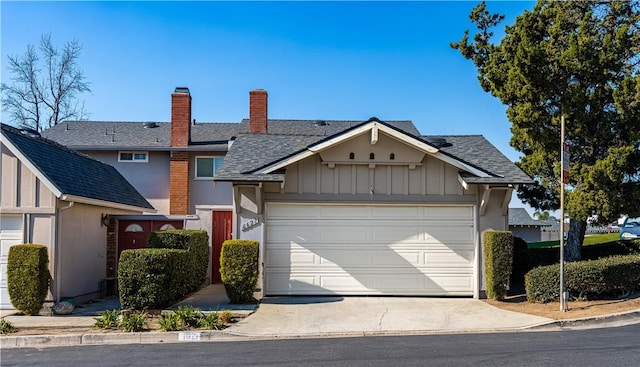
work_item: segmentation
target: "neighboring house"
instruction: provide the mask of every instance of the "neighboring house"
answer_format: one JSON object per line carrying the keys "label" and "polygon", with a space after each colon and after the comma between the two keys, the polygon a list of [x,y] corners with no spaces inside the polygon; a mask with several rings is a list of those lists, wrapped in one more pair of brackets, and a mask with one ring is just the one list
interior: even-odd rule
{"label": "neighboring house", "polygon": [[54,302],[66,297],[75,297],[81,300],[98,296],[107,274],[106,258],[110,256],[107,241],[108,216],[118,214],[137,214],[154,211],[152,205],[112,167],[41,137],[31,130],[17,129],[1,123],[0,203],[0,309],[12,308],[7,291],[6,266],[8,251],[11,246],[22,243],[35,243],[47,246],[52,279],[51,296]]}
{"label": "neighboring house", "polygon": [[[537,242],[549,240],[549,235],[546,235],[553,223],[553,221],[547,220],[534,220],[524,208],[509,208],[509,230],[514,234],[512,235],[523,239],[528,243],[533,242]],[[560,226],[556,226],[556,234],[559,227]]]}
{"label": "neighboring house", "polygon": [[[354,294],[479,296],[482,286],[481,233],[487,230],[508,230],[508,207],[512,192],[520,184],[532,184],[532,180],[481,135],[422,136],[411,121],[381,121],[375,118],[364,121],[286,120],[268,118],[267,91],[250,91],[249,118],[237,123],[198,123],[191,117],[191,96],[187,88],[178,88],[172,95],[172,123],[72,122],[63,123],[45,132],[47,137],[112,164],[165,215],[184,216],[185,228],[204,228],[215,238],[217,225],[225,230],[219,236],[260,240],[260,288],[264,295]],[[219,255],[213,239],[213,281],[218,268],[214,262]],[[230,217],[214,218],[218,212],[230,213]]]}

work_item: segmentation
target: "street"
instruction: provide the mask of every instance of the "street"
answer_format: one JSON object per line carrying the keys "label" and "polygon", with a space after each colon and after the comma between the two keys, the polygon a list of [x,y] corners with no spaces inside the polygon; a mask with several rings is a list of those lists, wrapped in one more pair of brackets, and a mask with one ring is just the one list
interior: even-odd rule
{"label": "street", "polygon": [[229,342],[195,342],[156,344],[141,344],[12,349],[2,350],[0,363],[3,367],[16,366],[92,366],[96,367],[115,366],[338,366],[579,366],[640,366],[640,324],[621,327],[570,331],[565,331],[409,336],[391,336],[309,339],[252,340]]}

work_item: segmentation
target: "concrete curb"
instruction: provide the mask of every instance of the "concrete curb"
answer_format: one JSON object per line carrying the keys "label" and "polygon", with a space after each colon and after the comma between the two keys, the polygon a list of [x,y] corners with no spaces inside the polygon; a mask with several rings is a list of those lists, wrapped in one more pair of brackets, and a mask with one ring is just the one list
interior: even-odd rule
{"label": "concrete curb", "polygon": [[528,328],[531,330],[542,330],[554,328],[567,329],[583,327],[581,328],[590,327],[594,328],[613,323],[623,322],[632,323],[640,323],[640,310],[633,310],[624,312],[606,315],[592,317],[561,320],[556,320]]}
{"label": "concrete curb", "polygon": [[404,330],[335,332],[292,334],[251,334],[229,330],[200,330],[177,332],[148,332],[126,333],[94,333],[88,332],[54,335],[0,336],[0,348],[28,348],[88,345],[146,344],[157,343],[178,343],[224,341],[240,341],[274,339],[298,339],[352,337],[421,335],[495,333],[501,332],[545,331],[578,328],[595,328],[605,326],[612,323],[620,323],[627,324],[640,323],[640,310],[636,310],[614,314],[587,318],[563,320],[555,320],[539,324],[509,328],[475,329],[461,330],[457,329],[437,330]]}

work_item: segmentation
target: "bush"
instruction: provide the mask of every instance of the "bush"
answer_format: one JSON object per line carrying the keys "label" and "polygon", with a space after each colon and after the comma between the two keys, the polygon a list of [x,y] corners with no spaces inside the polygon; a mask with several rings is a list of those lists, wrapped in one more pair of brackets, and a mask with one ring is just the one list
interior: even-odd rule
{"label": "bush", "polygon": [[152,232],[149,238],[148,247],[154,248],[180,249],[189,251],[189,260],[188,265],[190,274],[185,285],[192,290],[197,289],[206,279],[208,271],[209,259],[209,241],[207,232],[203,230],[169,230],[165,231]]}
{"label": "bush", "polygon": [[166,332],[171,331],[181,331],[186,329],[184,322],[180,319],[176,313],[172,312],[167,314],[163,314],[158,322],[158,324],[161,330]]}
{"label": "bush", "polygon": [[164,307],[198,288],[206,278],[209,260],[208,234],[201,230],[172,230],[151,233],[147,249],[127,250],[123,251],[119,262],[118,277],[120,300],[123,308],[143,309]]}
{"label": "bush", "polygon": [[[570,296],[581,298],[597,295],[604,295],[616,292],[627,292],[640,289],[640,255],[627,255],[625,256],[614,256],[600,259],[567,263],[565,265],[565,291],[569,292]],[[560,274],[559,264],[540,267],[531,270],[525,277],[525,284],[528,302],[545,303],[559,301]]]}
{"label": "bush", "polygon": [[8,292],[12,305],[18,310],[27,315],[34,315],[38,313],[43,306],[48,292],[51,277],[48,268],[49,259],[46,246],[34,244],[21,244],[10,247],[7,262],[7,272]]}
{"label": "bush", "polygon": [[118,278],[121,307],[125,309],[146,309],[161,308],[168,305],[182,295],[185,291],[184,279],[188,278],[186,262],[186,250],[162,249],[137,249],[135,250],[126,250],[121,253],[118,269]]}
{"label": "bush", "polygon": [[231,303],[249,303],[254,302],[253,295],[258,277],[258,266],[259,244],[257,241],[247,240],[228,240],[223,243],[221,252],[220,265],[221,263],[220,271],[227,295]]}
{"label": "bush", "polygon": [[0,318],[0,334],[5,335],[13,332],[17,330],[16,329],[11,322],[3,318]]}
{"label": "bush", "polygon": [[487,297],[493,299],[502,300],[506,296],[512,268],[513,254],[513,237],[511,232],[507,231],[486,231],[483,236],[485,268],[486,290]]}

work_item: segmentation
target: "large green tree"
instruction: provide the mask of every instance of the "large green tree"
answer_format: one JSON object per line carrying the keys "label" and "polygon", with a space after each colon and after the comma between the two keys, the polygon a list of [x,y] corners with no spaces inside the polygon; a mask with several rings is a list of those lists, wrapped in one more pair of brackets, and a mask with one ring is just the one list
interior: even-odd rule
{"label": "large green tree", "polygon": [[[640,5],[638,1],[539,1],[532,10],[518,16],[514,24],[505,28],[505,36],[498,42],[492,42],[493,30],[503,20],[503,16],[489,13],[483,1],[472,10],[470,18],[477,31],[472,37],[467,29],[461,41],[450,44],[464,57],[472,61],[477,68],[480,85],[507,106],[507,117],[512,124],[510,144],[523,155],[517,164],[536,181],[537,185],[519,188],[518,197],[539,210],[553,210],[559,208],[560,144],[561,115],[566,117],[566,142],[570,148],[570,181],[567,186],[566,209],[571,219],[566,260],[580,260],[580,249],[589,215],[597,214],[602,223],[618,218],[619,214],[640,215]],[[573,75],[581,81],[578,86],[569,86],[567,82]]]}

